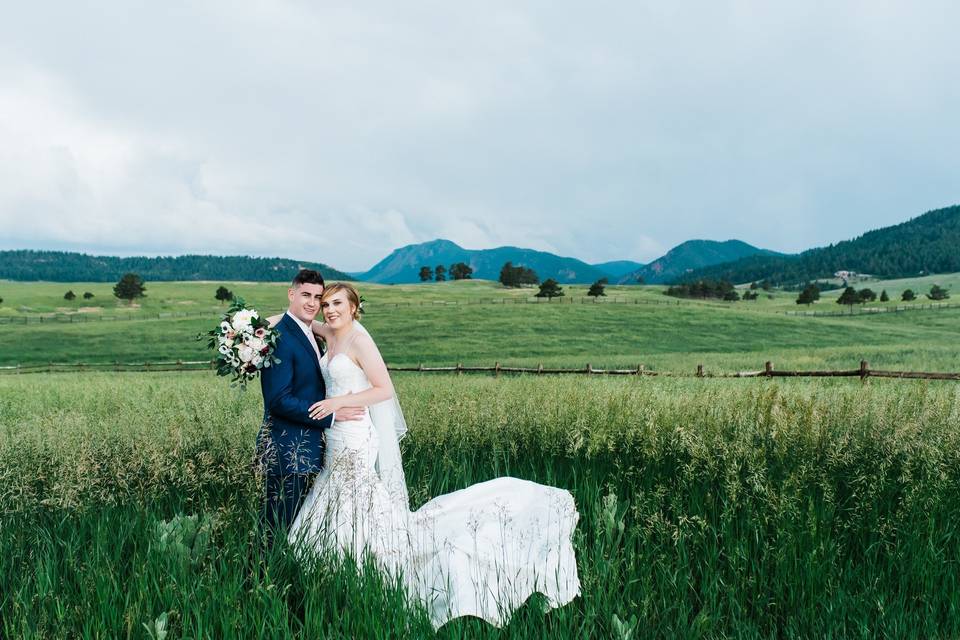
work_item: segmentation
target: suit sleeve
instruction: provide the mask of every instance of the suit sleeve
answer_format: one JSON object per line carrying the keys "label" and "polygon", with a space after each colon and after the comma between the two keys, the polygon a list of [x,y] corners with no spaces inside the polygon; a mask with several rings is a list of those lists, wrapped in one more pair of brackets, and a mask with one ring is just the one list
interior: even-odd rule
{"label": "suit sleeve", "polygon": [[333,414],[320,420],[312,419],[309,414],[309,407],[319,399],[306,400],[293,395],[293,355],[290,350],[278,348],[278,356],[281,360],[280,364],[266,368],[261,371],[265,404],[271,414],[279,416],[311,428],[329,428],[333,422]]}

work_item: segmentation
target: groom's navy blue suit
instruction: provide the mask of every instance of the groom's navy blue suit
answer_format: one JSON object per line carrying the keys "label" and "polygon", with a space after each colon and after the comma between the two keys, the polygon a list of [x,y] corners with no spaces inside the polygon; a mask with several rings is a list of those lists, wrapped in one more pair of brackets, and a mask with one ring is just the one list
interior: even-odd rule
{"label": "groom's navy blue suit", "polygon": [[333,415],[317,421],[309,417],[309,406],[325,397],[325,388],[316,352],[301,327],[285,312],[277,327],[279,335],[274,354],[280,359],[280,363],[260,371],[264,404],[264,420],[257,438],[257,455],[266,477],[266,493],[262,517],[267,546],[273,545],[274,534],[290,525],[316,473],[321,470],[323,451],[323,430],[332,425]]}

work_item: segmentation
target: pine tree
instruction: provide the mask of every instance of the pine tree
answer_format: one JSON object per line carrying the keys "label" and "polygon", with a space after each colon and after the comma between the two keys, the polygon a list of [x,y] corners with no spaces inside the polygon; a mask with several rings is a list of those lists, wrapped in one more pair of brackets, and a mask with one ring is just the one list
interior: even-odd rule
{"label": "pine tree", "polygon": [[76,296],[72,290],[68,290],[64,295],[64,299],[68,301],[73,301],[76,297]]}
{"label": "pine tree", "polygon": [[433,280],[433,271],[431,267],[427,266],[422,266],[419,272],[419,277],[421,282],[427,282]]}
{"label": "pine tree", "polygon": [[885,289],[883,289],[880,296],[880,301],[883,302],[888,302],[890,299]]}
{"label": "pine tree", "polygon": [[820,292],[819,287],[815,284],[808,284],[800,293],[796,301],[797,304],[805,304],[808,306],[820,299]]}
{"label": "pine tree", "polygon": [[907,302],[916,301],[916,296],[915,292],[911,289],[906,289],[901,296],[901,301]]}
{"label": "pine tree", "polygon": [[740,296],[738,292],[734,289],[733,289],[726,292],[723,296],[723,301],[734,302],[740,300]]}
{"label": "pine tree", "polygon": [[500,273],[499,280],[505,287],[516,287],[520,285],[517,279],[517,273],[511,262],[507,261],[503,266]]}
{"label": "pine tree", "polygon": [[94,294],[90,292],[86,292],[83,294],[83,298],[86,300],[92,299],[94,296]]}
{"label": "pine tree", "polygon": [[603,278],[592,284],[589,289],[587,295],[596,298],[602,296],[606,296],[605,291],[604,291],[607,280]]}
{"label": "pine tree", "polygon": [[442,265],[437,265],[434,270],[435,276],[435,281],[438,282],[446,281],[446,268]]}
{"label": "pine tree", "polygon": [[146,288],[141,277],[134,273],[125,273],[115,285],[113,290],[115,297],[131,302],[138,297],[145,297],[145,293]]}
{"label": "pine tree", "polygon": [[859,303],[859,298],[856,290],[852,287],[846,287],[843,293],[838,298],[836,303],[849,306],[852,314],[853,305]]}
{"label": "pine tree", "polygon": [[222,303],[234,299],[234,294],[228,289],[224,286],[221,285],[216,291],[215,295],[215,299]]}
{"label": "pine tree", "polygon": [[877,295],[872,289],[868,288],[864,288],[858,292],[857,296],[860,303],[873,302],[877,299]]}
{"label": "pine tree", "polygon": [[540,285],[540,289],[536,296],[541,298],[544,297],[551,299],[555,297],[560,297],[565,295],[555,279],[549,278]]}

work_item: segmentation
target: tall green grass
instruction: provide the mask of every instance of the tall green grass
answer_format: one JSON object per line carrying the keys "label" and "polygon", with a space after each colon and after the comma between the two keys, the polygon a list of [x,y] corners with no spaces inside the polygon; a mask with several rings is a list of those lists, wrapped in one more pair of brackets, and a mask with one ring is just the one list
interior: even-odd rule
{"label": "tall green grass", "polygon": [[[575,542],[584,595],[563,608],[544,614],[534,601],[501,632],[477,620],[457,620],[439,631],[442,638],[567,638],[656,637],[701,638],[726,637],[957,637],[960,627],[960,396],[955,385],[899,382],[631,380],[532,378],[432,378],[413,375],[396,379],[412,431],[402,443],[413,504],[504,473],[571,489],[581,514]],[[207,374],[87,375],[0,377],[0,634],[7,637],[147,637],[165,615],[169,638],[206,637],[433,637],[425,614],[377,575],[326,561],[304,568],[281,550],[258,563],[253,542],[260,489],[249,465],[261,407],[256,391],[238,395]],[[185,561],[161,548],[155,524],[179,514],[197,514],[214,522],[209,547],[195,560]]]}

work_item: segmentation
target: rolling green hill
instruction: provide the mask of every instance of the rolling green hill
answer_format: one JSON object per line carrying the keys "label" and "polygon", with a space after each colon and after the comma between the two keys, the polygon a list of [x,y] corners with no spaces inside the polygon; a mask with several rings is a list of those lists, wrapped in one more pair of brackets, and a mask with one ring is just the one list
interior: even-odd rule
{"label": "rolling green hill", "polygon": [[290,281],[300,268],[318,269],[328,280],[354,279],[347,274],[322,263],[304,262],[280,258],[261,258],[245,256],[223,256],[187,255],[172,257],[132,257],[96,256],[72,252],[20,250],[0,251],[0,278],[20,281],[85,282],[116,282],[125,272],[137,273],[147,280],[186,281],[210,280],[259,281]]}
{"label": "rolling green hill", "polygon": [[694,270],[681,278],[692,280],[703,278],[722,279],[737,283],[768,279],[775,284],[791,285],[821,278],[828,278],[841,269],[887,278],[907,278],[933,273],[950,273],[960,271],[960,204],[949,207],[931,211],[900,224],[871,231],[856,238],[824,247],[807,250],[796,256],[749,256],[736,261]]}
{"label": "rolling green hill", "polygon": [[[465,281],[420,285],[361,285],[368,304],[364,321],[376,338],[388,363],[397,365],[508,364],[559,366],[622,366],[691,373],[700,362],[710,371],[758,370],[769,359],[779,368],[854,368],[862,357],[878,368],[954,371],[960,369],[960,309],[819,318],[788,316],[783,311],[809,310],[794,303],[796,293],[766,292],[759,301],[730,303],[678,300],[662,295],[663,287],[609,286],[607,298],[595,303],[585,296],[586,286],[563,285],[569,295],[551,302],[525,303],[536,289],[508,290],[486,281]],[[0,365],[58,362],[146,362],[207,359],[211,352],[195,337],[215,324],[224,307],[212,298],[217,283],[148,283],[148,297],[135,306],[113,300],[109,284],[0,283],[1,312],[8,315],[0,328]],[[264,313],[279,313],[286,305],[285,285],[280,283],[224,282],[232,290]],[[68,287],[77,292],[94,292],[93,300],[64,304],[63,291]],[[841,310],[827,294],[812,310]],[[40,322],[37,313],[69,312]]]}

